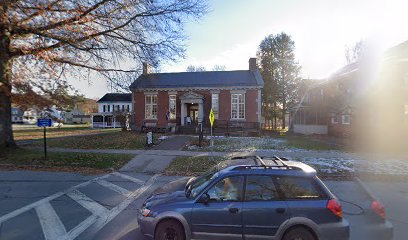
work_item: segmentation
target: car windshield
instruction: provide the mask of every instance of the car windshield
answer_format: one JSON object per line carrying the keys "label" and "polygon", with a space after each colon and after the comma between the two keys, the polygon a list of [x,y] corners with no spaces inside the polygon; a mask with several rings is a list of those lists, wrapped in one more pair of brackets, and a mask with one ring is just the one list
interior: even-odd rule
{"label": "car windshield", "polygon": [[219,171],[218,165],[215,165],[202,175],[194,180],[191,184],[186,187],[186,196],[189,198],[195,198],[212,180],[218,176],[217,172]]}

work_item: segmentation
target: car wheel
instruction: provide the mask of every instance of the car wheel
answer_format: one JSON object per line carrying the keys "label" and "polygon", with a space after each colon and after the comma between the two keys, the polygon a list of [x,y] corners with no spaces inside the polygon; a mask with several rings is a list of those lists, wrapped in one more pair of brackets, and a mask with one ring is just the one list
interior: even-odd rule
{"label": "car wheel", "polygon": [[316,239],[312,233],[307,229],[303,227],[296,227],[291,229],[284,235],[284,236],[282,240],[316,240]]}
{"label": "car wheel", "polygon": [[185,235],[184,230],[180,223],[178,221],[174,220],[166,220],[162,222],[161,222],[156,229],[154,239],[157,240],[185,240]]}

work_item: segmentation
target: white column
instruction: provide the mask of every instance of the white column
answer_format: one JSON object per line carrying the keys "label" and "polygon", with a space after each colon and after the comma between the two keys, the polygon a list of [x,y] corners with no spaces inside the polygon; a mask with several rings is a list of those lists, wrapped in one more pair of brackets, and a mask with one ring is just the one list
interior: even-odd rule
{"label": "white column", "polygon": [[198,112],[198,122],[201,123],[202,123],[204,115],[203,103],[202,102],[198,104],[199,107]]}
{"label": "white column", "polygon": [[105,128],[105,117],[106,116],[102,115],[102,119],[103,119],[102,123],[102,127]]}
{"label": "white column", "polygon": [[186,107],[184,101],[181,101],[181,126],[184,126],[185,124],[184,119],[185,121],[186,113]]}
{"label": "white column", "polygon": [[116,128],[116,119],[114,115],[112,116],[113,124],[113,128]]}
{"label": "white column", "polygon": [[91,127],[94,128],[93,118],[94,116],[95,115],[91,115]]}

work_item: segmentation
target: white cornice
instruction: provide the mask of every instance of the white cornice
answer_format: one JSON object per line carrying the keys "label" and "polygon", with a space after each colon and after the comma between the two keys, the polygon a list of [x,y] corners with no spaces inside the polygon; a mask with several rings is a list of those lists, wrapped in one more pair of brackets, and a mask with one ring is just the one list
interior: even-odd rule
{"label": "white cornice", "polygon": [[264,88],[260,86],[242,86],[244,87],[238,86],[234,86],[236,87],[195,87],[191,88],[187,87],[173,88],[150,88],[136,89],[132,89],[132,91],[139,92],[149,92],[154,91],[152,92],[162,91],[166,91],[170,92],[175,91],[192,91],[207,90],[211,91],[216,90],[220,91],[221,90],[256,90]]}

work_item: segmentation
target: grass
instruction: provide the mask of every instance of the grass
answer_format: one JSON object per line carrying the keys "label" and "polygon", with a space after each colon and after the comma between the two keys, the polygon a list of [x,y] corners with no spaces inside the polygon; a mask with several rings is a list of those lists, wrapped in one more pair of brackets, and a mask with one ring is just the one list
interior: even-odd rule
{"label": "grass", "polygon": [[310,137],[306,136],[294,135],[287,135],[285,136],[278,137],[278,138],[287,140],[286,141],[288,146],[301,149],[314,150],[322,150],[320,151],[327,150],[343,150],[339,147],[326,142],[322,141],[315,140]]}
{"label": "grass", "polygon": [[[292,149],[309,150],[316,150],[320,151],[329,150],[344,150],[339,147],[323,141],[318,141],[308,136],[290,135],[284,135],[278,136],[269,137],[271,136],[258,137],[240,137],[214,138],[214,147],[210,148],[208,144],[204,144],[202,148],[191,148],[188,150],[199,151],[214,151],[221,152],[244,151],[269,150],[276,150],[283,151]],[[190,144],[197,145],[199,141],[194,141]]]}
{"label": "grass", "polygon": [[[133,131],[118,131],[120,132],[115,132],[100,134],[70,137],[51,139],[47,140],[47,146],[52,147],[64,148],[81,149],[144,149],[146,142],[146,135],[137,133]],[[37,141],[30,146],[41,146],[43,145],[42,141]],[[154,135],[154,137],[158,137],[158,135]]]}
{"label": "grass", "polygon": [[[86,125],[77,125],[79,126],[72,125],[67,126],[62,126],[61,128],[51,127],[47,128],[47,137],[60,137],[76,135],[85,134],[97,133],[112,132],[116,132],[121,130],[119,129],[93,129]],[[13,131],[14,139],[17,140],[34,140],[43,138],[43,128],[38,127],[34,126],[27,126],[21,125],[25,127],[17,128],[16,126]]]}
{"label": "grass", "polygon": [[88,153],[49,152],[47,155],[47,160],[44,159],[44,153],[39,150],[35,150],[19,148],[17,149],[7,150],[0,153],[0,165],[25,166],[57,167],[89,168],[94,169],[105,169],[112,168],[117,170],[133,158],[133,155],[129,154],[110,154]]}
{"label": "grass", "polygon": [[203,156],[191,156],[187,157],[183,156],[175,158],[165,170],[163,174],[168,175],[191,176],[198,175],[206,171],[224,159],[223,157],[219,157]]}

